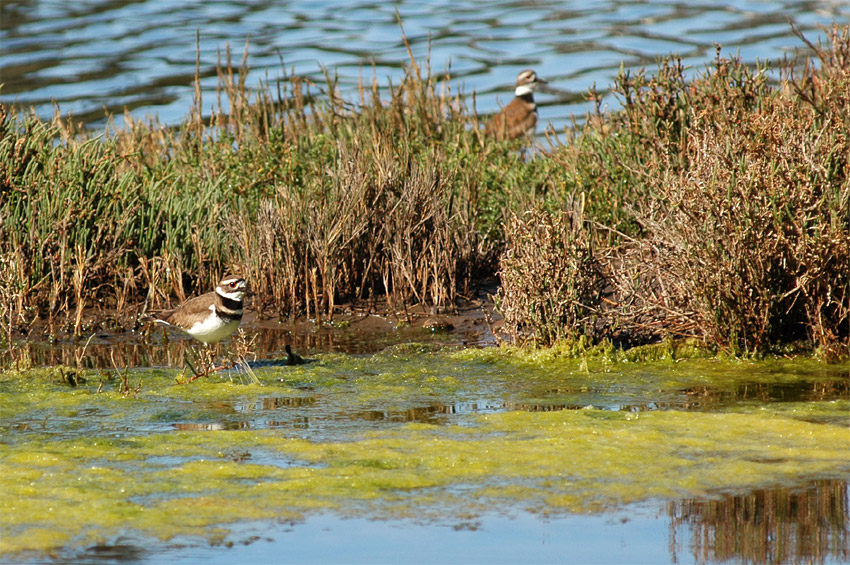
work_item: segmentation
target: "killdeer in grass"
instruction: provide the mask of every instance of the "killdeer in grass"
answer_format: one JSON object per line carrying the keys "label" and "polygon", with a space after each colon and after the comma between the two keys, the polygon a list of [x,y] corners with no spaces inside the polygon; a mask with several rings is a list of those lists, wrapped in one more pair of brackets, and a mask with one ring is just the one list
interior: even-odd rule
{"label": "killdeer in grass", "polygon": [[216,343],[231,335],[238,327],[241,321],[243,312],[243,299],[246,293],[246,281],[238,277],[229,277],[222,280],[213,291],[188,300],[171,312],[167,312],[155,320],[158,323],[179,328],[194,338],[206,344]]}
{"label": "killdeer in grass", "polygon": [[508,105],[504,107],[501,111],[490,119],[485,128],[485,134],[494,137],[498,140],[514,139],[526,135],[533,135],[538,120],[537,109],[533,96],[534,91],[538,85],[548,82],[537,76],[534,70],[528,69],[520,72],[517,77],[516,83],[515,96]]}

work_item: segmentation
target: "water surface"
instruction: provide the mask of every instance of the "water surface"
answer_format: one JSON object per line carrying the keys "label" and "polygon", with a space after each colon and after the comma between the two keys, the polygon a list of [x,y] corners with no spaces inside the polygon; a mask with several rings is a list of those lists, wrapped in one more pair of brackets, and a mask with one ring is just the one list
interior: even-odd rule
{"label": "water surface", "polygon": [[190,384],[178,384],[177,369],[88,370],[70,381],[67,367],[0,372],[0,549],[11,562],[57,555],[63,561],[133,560],[142,561],[426,562],[559,561],[723,561],[728,560],[841,562],[850,554],[848,508],[848,367],[802,359],[749,362],[702,359],[631,362],[625,357],[591,354],[579,359],[565,358],[555,350],[472,349],[423,344],[396,345],[372,354],[313,353],[305,365],[287,366],[271,358],[253,367],[263,386],[253,384],[239,371],[224,372]]}
{"label": "water surface", "polygon": [[621,65],[628,69],[653,67],[658,56],[678,52],[686,65],[698,70],[713,59],[715,42],[722,45],[727,56],[737,53],[746,61],[777,61],[803,45],[791,32],[789,20],[814,41],[824,33],[817,27],[850,20],[850,4],[842,0],[804,1],[590,1],[401,1],[397,2],[236,0],[203,2],[84,0],[73,2],[4,0],[0,7],[0,95],[4,101],[35,110],[40,117],[52,117],[55,107],[97,127],[103,125],[105,113],[116,114],[119,125],[125,108],[137,119],[154,114],[165,124],[177,124],[187,116],[194,97],[193,80],[198,55],[205,113],[216,104],[216,65],[230,44],[237,65],[247,38],[250,42],[251,86],[263,82],[272,86],[284,75],[283,68],[315,81],[314,93],[322,96],[323,68],[338,76],[343,96],[354,102],[359,76],[397,83],[408,57],[396,19],[398,9],[414,55],[423,61],[429,52],[434,73],[450,72],[454,86],[476,96],[476,109],[486,115],[509,101],[516,72],[531,66],[550,81],[550,89],[539,96],[542,120],[561,132],[572,114],[581,116],[590,109],[583,96],[594,83],[605,92]]}

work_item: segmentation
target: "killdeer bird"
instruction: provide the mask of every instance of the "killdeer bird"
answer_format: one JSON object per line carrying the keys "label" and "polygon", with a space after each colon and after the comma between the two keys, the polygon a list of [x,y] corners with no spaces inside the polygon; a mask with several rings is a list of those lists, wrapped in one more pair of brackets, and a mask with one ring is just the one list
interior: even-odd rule
{"label": "killdeer bird", "polygon": [[194,338],[206,344],[216,343],[231,335],[239,326],[243,312],[243,298],[246,293],[246,281],[238,277],[229,277],[222,280],[213,291],[188,300],[171,312],[167,312],[154,322],[179,328]]}
{"label": "killdeer bird", "polygon": [[485,134],[494,137],[498,140],[510,140],[526,135],[533,135],[538,120],[537,109],[533,96],[534,90],[539,85],[548,82],[537,76],[534,70],[528,69],[520,72],[517,77],[516,83],[515,96],[508,105],[503,108],[499,113],[492,117],[485,127]]}

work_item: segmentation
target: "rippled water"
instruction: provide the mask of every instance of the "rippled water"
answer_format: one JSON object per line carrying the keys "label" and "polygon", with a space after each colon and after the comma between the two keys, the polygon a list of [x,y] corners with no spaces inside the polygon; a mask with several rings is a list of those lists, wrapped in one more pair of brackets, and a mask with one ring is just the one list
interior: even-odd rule
{"label": "rippled water", "polygon": [[572,114],[583,115],[588,108],[583,95],[592,84],[606,90],[622,63],[626,68],[653,67],[658,56],[678,51],[686,64],[699,69],[713,58],[715,41],[722,44],[727,55],[738,52],[745,61],[780,59],[802,45],[789,29],[790,20],[813,40],[824,35],[818,26],[850,20],[850,3],[844,0],[792,1],[581,1],[467,0],[443,1],[296,1],[246,0],[173,2],[169,0],[4,0],[0,5],[0,76],[2,101],[33,109],[43,118],[53,115],[55,107],[95,126],[103,124],[105,112],[121,114],[126,107],[135,118],[155,114],[166,124],[180,123],[192,106],[197,30],[205,110],[215,101],[215,63],[229,43],[238,62],[246,39],[250,37],[251,80],[273,82],[283,76],[282,66],[322,83],[322,66],[339,74],[343,95],[352,99],[359,75],[376,75],[382,85],[391,77],[397,80],[408,58],[395,17],[398,9],[415,56],[424,58],[430,49],[432,70],[438,74],[450,68],[453,81],[467,93],[477,92],[477,111],[491,113],[510,99],[514,77],[522,68],[533,67],[552,84],[539,97],[541,120],[560,130]]}

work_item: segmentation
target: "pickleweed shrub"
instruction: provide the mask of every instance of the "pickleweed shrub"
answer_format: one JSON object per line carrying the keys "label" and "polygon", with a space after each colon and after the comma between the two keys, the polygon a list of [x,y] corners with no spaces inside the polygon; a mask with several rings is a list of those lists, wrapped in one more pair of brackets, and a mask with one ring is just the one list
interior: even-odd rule
{"label": "pickleweed shrub", "polygon": [[596,336],[595,323],[606,285],[600,262],[595,253],[589,226],[583,218],[580,202],[571,210],[554,213],[541,210],[531,210],[513,217],[507,227],[505,250],[501,257],[499,273],[501,285],[496,298],[497,307],[504,317],[503,333],[513,340],[523,342],[528,341],[541,345],[551,345],[560,340],[586,335]]}
{"label": "pickleweed shrub", "polygon": [[[702,331],[712,341],[735,351],[764,351],[774,344],[806,338],[819,348],[848,338],[850,288],[850,133],[846,92],[850,92],[850,69],[847,65],[848,36],[833,31],[831,48],[818,47],[815,52],[821,62],[816,81],[801,87],[792,68],[786,72],[785,87],[763,94],[751,111],[740,113],[735,121],[716,121],[711,114],[697,113],[689,130],[686,150],[689,168],[666,175],[651,198],[641,204],[638,215],[648,230],[648,238],[665,252],[658,255],[660,272],[669,271],[671,281],[678,281],[703,324]],[[804,76],[813,76],[811,62],[804,71]]]}
{"label": "pickleweed shrub", "polygon": [[736,350],[763,350],[773,343],[809,337],[817,341],[829,332],[837,337],[846,322],[848,237],[847,220],[850,209],[840,196],[850,190],[845,174],[833,175],[832,155],[849,151],[848,138],[838,127],[823,128],[813,122],[811,112],[798,112],[793,102],[777,96],[758,113],[746,117],[734,128],[720,132],[694,127],[689,134],[688,154],[691,164],[687,171],[669,175],[658,189],[661,206],[642,208],[639,214],[651,240],[664,251],[656,256],[660,271],[669,273],[670,281],[679,284],[699,316],[708,339]]}
{"label": "pickleweed shrub", "polygon": [[767,352],[779,344],[805,340],[822,350],[847,351],[850,319],[850,104],[850,41],[847,28],[833,28],[828,46],[808,44],[820,64],[808,60],[802,68],[786,62],[778,88],[768,83],[764,67],[749,68],[739,60],[722,58],[719,51],[713,65],[688,82],[677,59],[664,59],[656,76],[621,74],[615,87],[624,102],[622,111],[593,116],[570,144],[552,152],[568,179],[577,179],[592,196],[605,196],[616,202],[612,213],[593,205],[587,212],[601,227],[613,259],[604,264],[604,273],[614,288],[609,307],[602,310],[603,327],[643,340],[692,335],[736,354]]}

